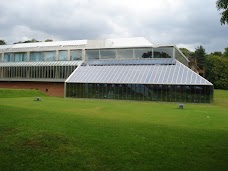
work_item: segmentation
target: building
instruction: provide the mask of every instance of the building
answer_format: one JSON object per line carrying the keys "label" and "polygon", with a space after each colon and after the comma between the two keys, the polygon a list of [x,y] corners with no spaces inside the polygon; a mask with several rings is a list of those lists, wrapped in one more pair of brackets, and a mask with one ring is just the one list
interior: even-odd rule
{"label": "building", "polygon": [[188,65],[189,61],[180,51],[176,46],[155,45],[143,38],[140,37],[136,38],[113,39],[101,40],[81,40],[69,41],[33,43],[9,45],[4,45],[0,46],[0,88],[23,88],[38,89],[52,96],[62,96],[74,98],[87,98],[110,99],[132,100],[153,101],[184,102],[203,103],[209,103],[213,101],[213,85],[208,81],[190,69]]}

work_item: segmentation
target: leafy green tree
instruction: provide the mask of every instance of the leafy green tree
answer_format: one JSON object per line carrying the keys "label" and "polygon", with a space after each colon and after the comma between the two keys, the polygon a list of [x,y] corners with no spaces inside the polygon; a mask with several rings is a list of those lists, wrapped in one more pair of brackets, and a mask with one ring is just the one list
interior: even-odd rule
{"label": "leafy green tree", "polygon": [[186,48],[180,48],[181,52],[188,58],[192,58],[194,56],[194,52],[192,52]]}
{"label": "leafy green tree", "polygon": [[215,88],[228,90],[228,59],[218,56],[210,54],[210,55],[207,56],[206,61],[206,79],[213,83]]}
{"label": "leafy green tree", "polygon": [[6,45],[6,42],[4,40],[0,40],[0,45]]}
{"label": "leafy green tree", "polygon": [[211,55],[218,56],[222,57],[221,56],[223,55],[222,52],[217,51],[212,53],[211,54]]}
{"label": "leafy green tree", "polygon": [[219,11],[222,10],[221,15],[221,19],[220,20],[221,24],[228,24],[228,0],[217,0],[216,3],[217,8]]}
{"label": "leafy green tree", "polygon": [[41,42],[35,39],[30,39],[32,40],[20,41],[13,44],[27,43],[32,43]]}
{"label": "leafy green tree", "polygon": [[53,40],[51,39],[46,39],[45,42],[53,42]]}
{"label": "leafy green tree", "polygon": [[228,58],[228,46],[226,49],[225,47],[225,52],[223,54],[224,57]]}
{"label": "leafy green tree", "polygon": [[201,45],[197,47],[195,51],[195,58],[197,62],[198,67],[202,69],[203,69],[204,65],[205,67],[206,54],[205,50],[202,45]]}

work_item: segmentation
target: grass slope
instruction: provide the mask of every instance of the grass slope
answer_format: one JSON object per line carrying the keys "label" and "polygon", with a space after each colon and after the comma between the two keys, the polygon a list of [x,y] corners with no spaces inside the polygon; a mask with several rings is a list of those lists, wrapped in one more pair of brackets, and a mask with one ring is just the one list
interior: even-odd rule
{"label": "grass slope", "polygon": [[43,96],[47,96],[47,95],[37,90],[30,90],[26,89],[20,90],[22,89],[0,89],[0,98],[9,98],[24,97],[30,97]]}
{"label": "grass slope", "polygon": [[181,170],[185,169],[190,170],[225,170],[228,166],[228,91],[215,90],[215,102],[212,104],[186,104],[185,110],[177,109],[176,103],[134,102],[103,100],[73,99],[66,99],[50,97],[42,97],[42,101],[33,101],[33,97],[9,98],[1,98],[0,101],[0,166],[1,170],[141,170]]}

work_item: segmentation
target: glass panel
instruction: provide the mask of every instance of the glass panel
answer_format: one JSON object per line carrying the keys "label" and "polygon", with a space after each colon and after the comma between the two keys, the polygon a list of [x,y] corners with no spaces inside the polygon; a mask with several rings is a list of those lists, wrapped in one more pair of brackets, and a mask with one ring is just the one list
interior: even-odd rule
{"label": "glass panel", "polygon": [[86,59],[89,60],[99,59],[99,50],[86,50]]}
{"label": "glass panel", "polygon": [[100,59],[115,59],[116,57],[116,50],[112,49],[108,49],[110,50],[100,50]]}
{"label": "glass panel", "polygon": [[82,60],[82,50],[71,50],[70,53],[70,60]]}
{"label": "glass panel", "polygon": [[14,54],[15,60],[15,62],[20,62],[28,60],[27,59],[27,53],[25,52],[21,53],[16,53]]}
{"label": "glass panel", "polygon": [[44,52],[31,52],[30,55],[30,61],[44,61]]}
{"label": "glass panel", "polygon": [[56,53],[55,51],[51,51],[49,52],[44,52],[45,61],[55,61],[55,57]]}
{"label": "glass panel", "polygon": [[175,50],[175,58],[180,62],[187,66],[188,66],[188,62],[186,58],[176,49]]}
{"label": "glass panel", "polygon": [[170,48],[166,47],[168,48],[154,48],[154,58],[172,58],[173,56],[173,47],[168,47]]}
{"label": "glass panel", "polygon": [[66,50],[64,51],[59,51],[59,61],[67,61],[67,54],[68,54]]}
{"label": "glass panel", "polygon": [[138,49],[134,49],[134,54],[135,58],[139,59],[144,58],[152,58],[153,56],[152,52],[152,48],[138,48],[140,49],[136,48]]}
{"label": "glass panel", "polygon": [[117,52],[117,58],[120,59],[133,59],[133,49],[118,49]]}
{"label": "glass panel", "polygon": [[14,54],[12,53],[5,53],[4,56],[4,62],[14,62]]}

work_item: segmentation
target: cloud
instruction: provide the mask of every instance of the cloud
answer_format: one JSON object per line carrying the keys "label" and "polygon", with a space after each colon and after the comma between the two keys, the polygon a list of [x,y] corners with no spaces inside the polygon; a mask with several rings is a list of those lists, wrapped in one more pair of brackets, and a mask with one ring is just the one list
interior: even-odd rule
{"label": "cloud", "polygon": [[10,43],[25,39],[35,38],[39,40],[44,40],[48,38],[56,40],[89,39],[98,39],[139,36],[144,36],[153,43],[160,44],[168,44],[185,45],[194,50],[194,45],[202,45],[206,48],[208,52],[216,51],[220,51],[228,46],[228,41],[226,37],[228,34],[227,26],[221,26],[219,20],[219,13],[216,9],[215,2],[206,0],[185,0],[162,0],[158,1],[144,0],[82,0],[61,1],[59,0],[41,0],[37,1],[23,0],[11,0],[1,2],[0,11],[0,39],[3,39]]}

